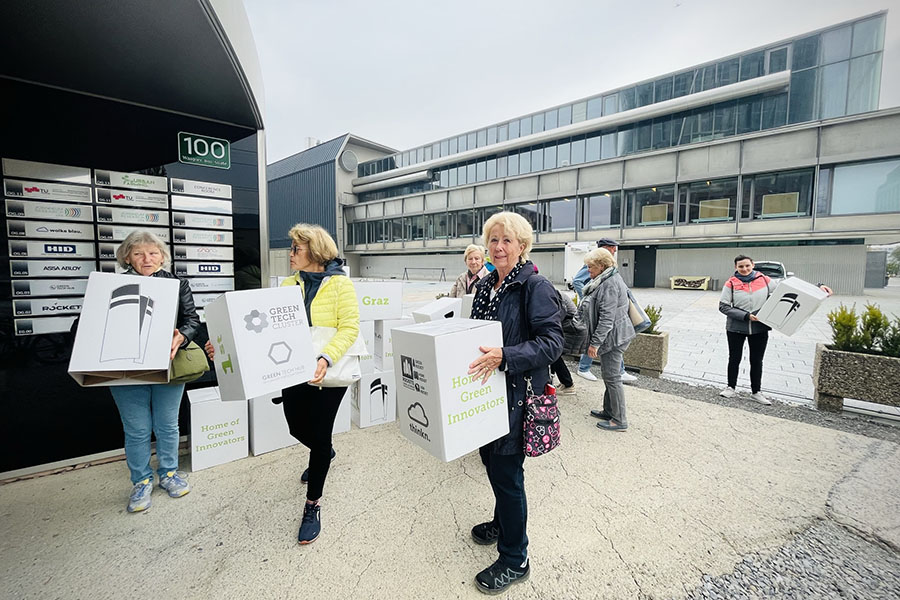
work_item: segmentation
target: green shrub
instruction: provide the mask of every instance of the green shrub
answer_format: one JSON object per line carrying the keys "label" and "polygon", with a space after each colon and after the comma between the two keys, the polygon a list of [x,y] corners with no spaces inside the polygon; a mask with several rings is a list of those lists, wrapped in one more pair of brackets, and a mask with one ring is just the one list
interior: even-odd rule
{"label": "green shrub", "polygon": [[900,358],[900,317],[896,317],[890,327],[885,330],[881,342],[881,348],[885,355]]}
{"label": "green shrub", "polygon": [[857,352],[863,348],[857,332],[858,320],[854,307],[848,308],[841,303],[839,307],[828,313],[827,318],[832,330],[834,348],[837,350]]}
{"label": "green shrub", "polygon": [[662,310],[661,306],[657,307],[652,305],[648,305],[644,309],[650,322],[650,327],[643,332],[647,334],[659,334],[660,332],[655,328],[661,317]]}
{"label": "green shrub", "polygon": [[876,305],[872,304],[867,304],[866,309],[862,316],[859,331],[859,342],[864,352],[870,353],[878,351],[885,333],[888,329],[890,324],[888,319]]}

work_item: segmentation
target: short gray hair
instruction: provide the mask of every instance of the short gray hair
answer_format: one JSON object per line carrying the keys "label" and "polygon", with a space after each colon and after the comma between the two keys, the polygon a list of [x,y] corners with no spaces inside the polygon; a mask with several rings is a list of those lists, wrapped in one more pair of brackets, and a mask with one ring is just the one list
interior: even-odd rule
{"label": "short gray hair", "polygon": [[614,255],[604,248],[595,248],[587,253],[584,258],[584,262],[588,267],[592,266],[600,268],[603,270],[616,265],[616,261]]}
{"label": "short gray hair", "polygon": [[147,230],[135,230],[126,237],[116,250],[116,258],[118,265],[122,268],[126,268],[130,265],[126,261],[134,247],[138,245],[150,244],[158,247],[163,257],[163,267],[168,268],[171,262],[171,255],[165,243],[155,234]]}

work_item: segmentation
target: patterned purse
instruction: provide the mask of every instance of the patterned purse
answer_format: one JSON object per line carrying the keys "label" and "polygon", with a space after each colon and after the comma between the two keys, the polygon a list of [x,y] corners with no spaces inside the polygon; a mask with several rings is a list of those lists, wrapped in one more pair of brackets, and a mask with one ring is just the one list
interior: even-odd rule
{"label": "patterned purse", "polygon": [[536,457],[547,453],[558,446],[560,442],[560,418],[555,389],[548,385],[545,394],[538,396],[534,394],[530,377],[526,377],[527,386],[526,390],[524,424],[524,454],[529,457]]}

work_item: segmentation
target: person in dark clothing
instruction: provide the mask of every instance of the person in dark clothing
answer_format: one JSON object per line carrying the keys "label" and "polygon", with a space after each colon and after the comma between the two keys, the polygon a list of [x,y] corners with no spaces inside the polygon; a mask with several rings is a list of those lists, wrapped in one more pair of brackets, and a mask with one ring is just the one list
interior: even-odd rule
{"label": "person in dark clothing", "polygon": [[482,355],[470,364],[469,374],[486,382],[495,369],[505,370],[509,415],[509,434],[479,449],[495,498],[493,519],[472,528],[472,538],[479,544],[497,543],[499,557],[493,564],[476,575],[475,584],[480,591],[490,594],[500,593],[513,584],[523,581],[530,575],[527,532],[527,504],[524,486],[524,403],[529,379],[534,393],[541,394],[549,382],[549,365],[558,359],[563,349],[562,310],[557,292],[548,279],[535,273],[532,262],[527,260],[533,237],[532,226],[520,214],[501,212],[490,217],[484,225],[483,233],[495,270],[478,284],[471,318],[500,321],[503,326],[503,347],[481,347]]}
{"label": "person in dark clothing", "polygon": [[[560,384],[557,388],[557,395],[571,395],[575,393],[574,386],[574,381],[562,355],[550,365],[551,373],[556,374]],[[565,310],[565,315],[562,323],[564,335],[566,335],[567,322],[570,325],[577,313],[577,309],[573,301],[566,295],[561,293],[557,290],[560,301]]]}

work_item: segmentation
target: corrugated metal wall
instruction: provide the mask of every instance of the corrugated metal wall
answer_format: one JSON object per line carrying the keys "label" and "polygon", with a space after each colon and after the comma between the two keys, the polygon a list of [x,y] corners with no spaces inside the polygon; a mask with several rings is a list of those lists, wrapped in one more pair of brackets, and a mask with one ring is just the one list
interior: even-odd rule
{"label": "corrugated metal wall", "polygon": [[711,276],[720,280],[720,286],[733,272],[733,258],[740,254],[751,256],[755,261],[768,260],[783,262],[787,270],[804,280],[813,283],[823,282],[831,286],[837,295],[863,295],[865,274],[866,246],[861,244],[832,246],[821,245],[810,246],[696,248],[662,249],[657,252],[656,287],[670,287],[669,277],[679,275]]}
{"label": "corrugated metal wall", "polygon": [[313,223],[323,226],[336,239],[336,214],[335,163],[330,162],[311,168],[293,173],[268,182],[270,248],[285,248],[290,246],[288,231],[290,227],[299,222]]}

